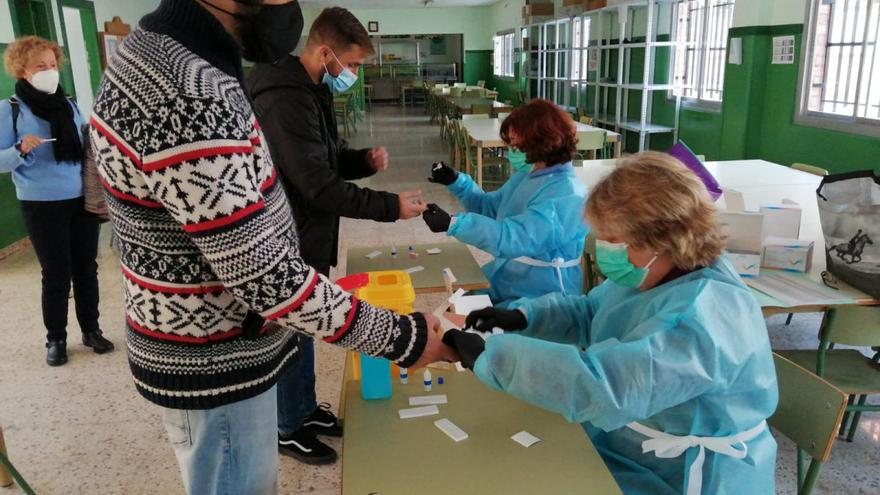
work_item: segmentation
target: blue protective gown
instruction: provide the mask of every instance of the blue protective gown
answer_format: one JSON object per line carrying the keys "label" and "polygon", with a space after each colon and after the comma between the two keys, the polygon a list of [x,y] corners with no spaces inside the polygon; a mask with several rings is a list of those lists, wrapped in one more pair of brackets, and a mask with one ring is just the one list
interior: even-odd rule
{"label": "blue protective gown", "polygon": [[[530,266],[513,260],[522,256],[549,262],[557,258],[576,260],[581,256],[588,229],[583,217],[586,198],[586,187],[577,179],[570,162],[530,173],[517,172],[497,191],[486,193],[466,174],[460,173],[456,182],[449,186],[449,190],[461,201],[468,213],[458,213],[447,234],[489,253],[496,258],[482,268],[492,287],[487,291],[494,304],[502,306],[522,297],[538,297],[551,292],[561,292],[557,271],[552,268]],[[581,266],[562,268],[563,286],[567,294],[581,294],[583,286]]]}
{"label": "blue protective gown", "polygon": [[[532,404],[560,413],[570,421],[580,421],[625,494],[684,494],[688,469],[699,450],[693,447],[677,458],[658,459],[653,453],[642,454],[641,443],[647,438],[624,426],[633,421],[673,435],[726,436],[751,429],[775,412],[778,396],[775,369],[765,324],[759,305],[725,258],[720,258],[713,264],[643,292],[607,281],[585,296],[548,295],[539,299],[517,301],[510,306],[523,309],[530,323],[526,331],[489,337],[474,369],[476,376],[490,387],[507,392]],[[702,489],[703,494],[774,494],[776,444],[768,428],[748,443],[748,456],[739,460],[706,450]]]}

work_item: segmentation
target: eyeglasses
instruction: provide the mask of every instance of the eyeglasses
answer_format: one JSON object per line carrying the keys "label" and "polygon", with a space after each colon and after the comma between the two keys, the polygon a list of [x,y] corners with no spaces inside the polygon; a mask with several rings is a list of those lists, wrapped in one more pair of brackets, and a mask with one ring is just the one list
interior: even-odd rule
{"label": "eyeglasses", "polygon": [[837,278],[834,275],[827,271],[822,271],[821,276],[823,284],[828,287],[835,290],[839,290],[838,286],[839,282]]}

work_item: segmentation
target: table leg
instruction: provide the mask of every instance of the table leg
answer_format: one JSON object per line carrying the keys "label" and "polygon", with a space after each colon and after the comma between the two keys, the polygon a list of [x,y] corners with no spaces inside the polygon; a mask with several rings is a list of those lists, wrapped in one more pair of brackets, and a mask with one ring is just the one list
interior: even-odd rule
{"label": "table leg", "polygon": [[[0,487],[7,487],[12,485],[13,481],[11,475],[5,469],[1,463],[0,465]],[[2,432],[2,428],[0,428],[0,453],[6,455],[6,449],[4,440]]]}
{"label": "table leg", "polygon": [[478,186],[482,188],[483,173],[482,164],[483,156],[483,152],[482,143],[477,143],[477,149],[476,147],[477,157],[477,169],[476,173],[477,177],[477,182]]}
{"label": "table leg", "polygon": [[614,144],[614,158],[620,158],[622,153],[622,144],[620,139],[618,137],[618,139]]}

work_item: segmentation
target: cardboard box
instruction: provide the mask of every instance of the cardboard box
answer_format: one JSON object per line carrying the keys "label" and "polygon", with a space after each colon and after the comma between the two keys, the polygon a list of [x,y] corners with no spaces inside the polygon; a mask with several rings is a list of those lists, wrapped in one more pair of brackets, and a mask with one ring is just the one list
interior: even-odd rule
{"label": "cardboard box", "polygon": [[769,237],[765,239],[762,266],[766,268],[778,269],[805,273],[810,270],[813,253],[814,241],[809,241],[777,237]]}
{"label": "cardboard box", "polygon": [[801,208],[798,204],[791,202],[775,205],[761,205],[760,212],[764,214],[764,223],[763,230],[765,236],[772,237],[798,240],[802,213]]}
{"label": "cardboard box", "polygon": [[755,277],[759,275],[764,239],[763,232],[764,214],[755,212],[733,211],[724,210],[719,212],[719,220],[722,226],[722,231],[726,238],[726,248],[728,255],[738,274],[745,277]]}
{"label": "cardboard box", "polygon": [[524,6],[522,12],[524,18],[529,16],[554,15],[554,3],[542,3],[540,4],[532,4]]}
{"label": "cardboard box", "polygon": [[589,0],[587,7],[587,10],[593,10],[603,8],[607,6],[607,0]]}
{"label": "cardboard box", "polygon": [[588,6],[590,0],[563,0],[563,4],[561,8],[561,14],[567,16],[576,16],[582,13],[587,10]]}

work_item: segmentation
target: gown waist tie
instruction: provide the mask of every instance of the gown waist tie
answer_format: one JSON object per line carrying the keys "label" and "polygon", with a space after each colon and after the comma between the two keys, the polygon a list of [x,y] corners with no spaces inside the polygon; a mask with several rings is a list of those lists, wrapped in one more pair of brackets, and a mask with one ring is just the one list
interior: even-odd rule
{"label": "gown waist tie", "polygon": [[572,260],[565,260],[562,258],[556,258],[549,262],[529,257],[524,256],[513,259],[513,261],[527,265],[536,267],[549,268],[554,268],[556,272],[561,292],[565,294],[565,290],[562,272],[562,268],[569,268],[579,266],[582,260],[581,256]]}
{"label": "gown waist tie", "polygon": [[[705,458],[705,450],[708,449],[719,454],[739,459],[745,458],[749,452],[746,443],[759,435],[766,427],[766,421],[762,421],[758,425],[748,430],[728,436],[720,437],[702,437],[691,435],[681,436],[668,434],[643,425],[637,422],[628,423],[627,427],[650,438],[642,442],[643,453],[653,452],[659,458],[677,458],[690,448],[699,447],[699,452],[689,469],[687,495],[699,495],[701,491],[703,474],[702,470]],[[738,444],[742,448],[734,448]]]}

